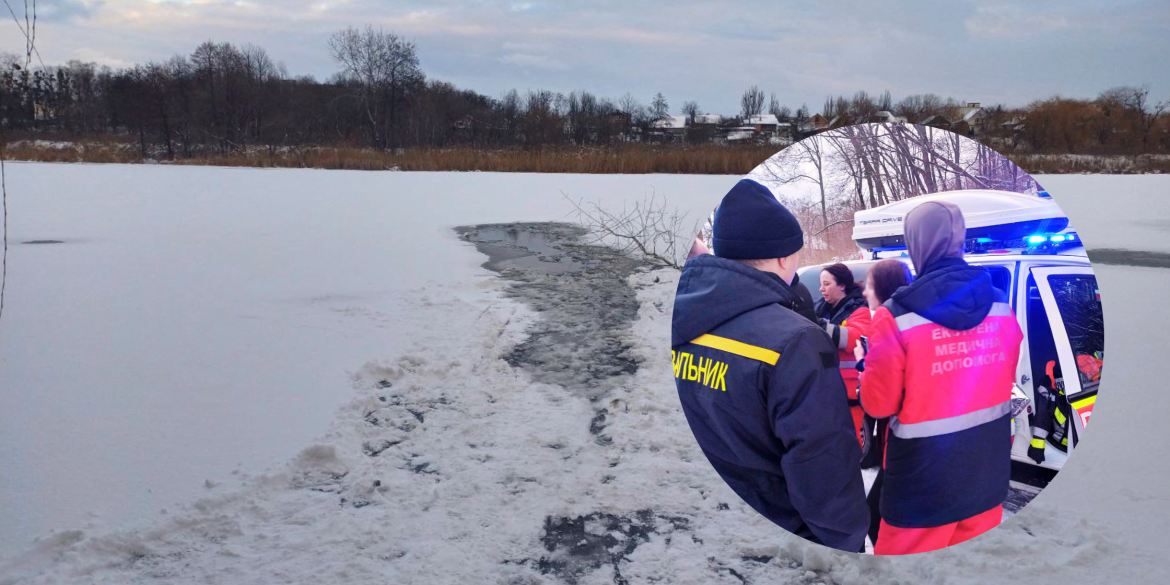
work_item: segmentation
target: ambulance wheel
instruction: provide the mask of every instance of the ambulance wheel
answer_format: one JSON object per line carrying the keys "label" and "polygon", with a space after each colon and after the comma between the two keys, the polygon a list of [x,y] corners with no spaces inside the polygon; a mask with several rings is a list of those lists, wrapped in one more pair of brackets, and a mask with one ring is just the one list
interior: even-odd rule
{"label": "ambulance wheel", "polygon": [[874,435],[873,420],[868,416],[863,417],[862,430],[863,440],[861,450],[861,468],[866,469],[878,466],[881,462],[874,460],[877,458],[869,456],[871,452],[876,452],[872,447],[874,440]]}

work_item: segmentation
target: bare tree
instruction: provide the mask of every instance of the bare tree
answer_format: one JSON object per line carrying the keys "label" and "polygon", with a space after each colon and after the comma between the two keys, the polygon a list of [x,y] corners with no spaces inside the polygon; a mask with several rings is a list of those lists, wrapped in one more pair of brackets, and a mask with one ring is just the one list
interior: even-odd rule
{"label": "bare tree", "polygon": [[638,110],[642,109],[642,105],[640,103],[631,93],[627,92],[618,100],[618,107],[629,116],[633,117]]}
{"label": "bare tree", "polygon": [[287,71],[283,63],[274,62],[263,48],[246,43],[241,49],[241,61],[246,87],[245,92],[247,96],[246,107],[248,111],[244,118],[247,122],[245,132],[258,142],[263,140],[263,131],[265,119],[273,100],[272,89],[276,82],[287,77]]}
{"label": "bare tree", "polygon": [[837,102],[831,95],[826,98],[822,106],[822,115],[831,121],[838,114],[837,109]]}
{"label": "bare tree", "polygon": [[500,112],[503,119],[504,130],[506,134],[505,138],[506,142],[510,143],[515,140],[518,127],[518,122],[522,108],[520,96],[516,89],[512,89],[506,93],[500,101]]}
{"label": "bare tree", "polygon": [[663,94],[660,92],[655,94],[651,104],[652,112],[653,115],[656,120],[666,117],[669,113],[669,105],[667,100]]}
{"label": "bare tree", "polygon": [[826,147],[817,136],[798,142],[764,162],[761,169],[766,181],[773,184],[787,184],[804,180],[813,182],[819,188],[822,216],[822,227],[827,226],[828,220],[826,185]]}
{"label": "bare tree", "polygon": [[[8,138],[3,131],[3,125],[0,123],[0,202],[2,202],[3,242],[2,260],[0,260],[0,318],[3,314],[6,285],[8,242],[8,215],[5,160],[5,148]],[[32,20],[30,24],[28,20],[29,11],[27,2],[25,14],[26,20],[25,26],[21,26],[14,13],[12,15],[26,42],[26,52],[24,66],[24,71],[28,70],[32,60],[32,56],[36,54],[43,70],[46,69],[35,44],[36,34],[36,1],[32,0],[31,7]],[[0,93],[1,98],[4,93]]]}
{"label": "bare tree", "polygon": [[342,68],[342,75],[356,82],[362,90],[359,97],[369,124],[373,143],[376,147],[385,148],[392,146],[394,126],[399,112],[403,106],[406,92],[411,85],[421,83],[424,77],[420,68],[415,44],[389,32],[367,25],[364,29],[348,28],[334,34],[328,41],[332,57]]}
{"label": "bare tree", "polygon": [[630,206],[624,204],[620,211],[606,209],[599,203],[573,199],[562,191],[562,196],[572,205],[578,222],[594,236],[594,242],[615,246],[623,253],[635,255],[656,267],[681,269],[691,244],[700,228],[698,222],[686,229],[686,214],[669,206],[665,196],[659,196],[653,191],[641,201]]}
{"label": "bare tree", "polygon": [[[834,109],[835,111],[837,120],[833,127],[837,127],[852,123],[851,108],[852,106],[850,100],[844,96],[838,96],[835,101]],[[832,123],[832,118],[829,119]]]}
{"label": "bare tree", "polygon": [[699,105],[694,101],[684,101],[682,108],[682,113],[687,116],[690,123],[694,124],[696,117],[699,113]]}
{"label": "bare tree", "polygon": [[862,123],[867,123],[873,121],[879,109],[874,99],[866,91],[862,90],[855,93],[853,98],[850,102],[849,112],[854,121]]}
{"label": "bare tree", "polygon": [[790,128],[791,132],[791,138],[793,142],[799,140],[810,115],[807,104],[802,104],[792,115]]}
{"label": "bare tree", "polygon": [[741,100],[741,113],[744,118],[748,118],[758,116],[762,111],[764,104],[764,93],[757,86],[753,85],[743,93]]}
{"label": "bare tree", "polygon": [[768,107],[767,111],[771,114],[777,117],[778,121],[781,118],[780,113],[784,107],[781,105],[774,92],[770,94],[769,99]]}
{"label": "bare tree", "polygon": [[828,227],[828,219],[826,205],[826,200],[824,166],[825,165],[824,154],[820,141],[814,140],[806,140],[799,143],[802,156],[801,158],[809,164],[815,169],[815,174],[810,173],[809,178],[814,180],[820,192],[820,196],[822,213],[823,227]]}
{"label": "bare tree", "polygon": [[1149,104],[1149,95],[1150,89],[1148,85],[1137,87],[1116,87],[1106,91],[1102,95],[1103,100],[1110,100],[1114,101],[1122,106],[1135,126],[1141,141],[1141,152],[1147,154],[1150,137],[1159,117],[1170,107],[1170,100],[1159,102],[1155,104]]}

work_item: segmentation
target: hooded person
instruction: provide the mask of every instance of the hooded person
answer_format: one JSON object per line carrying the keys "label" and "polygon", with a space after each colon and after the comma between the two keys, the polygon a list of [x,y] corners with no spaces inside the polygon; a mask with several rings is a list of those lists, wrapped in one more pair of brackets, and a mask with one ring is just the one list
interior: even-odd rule
{"label": "hooded person", "polygon": [[905,236],[909,254],[917,270],[917,277],[909,286],[898,289],[874,314],[869,333],[869,349],[861,379],[861,401],[866,412],[874,418],[891,417],[885,452],[885,476],[880,502],[882,519],[874,554],[905,554],[933,550],[960,543],[1000,524],[1003,502],[1008,493],[1011,461],[1011,390],[1023,335],[1004,293],[994,287],[987,269],[969,265],[963,259],[965,224],[958,206],[933,200],[918,206],[905,216]]}
{"label": "hooded person", "polygon": [[677,389],[686,418],[706,458],[726,482],[746,503],[781,527],[808,540],[853,553],[863,549],[869,516],[859,464],[860,449],[856,440],[837,361],[837,351],[821,328],[792,310],[799,302],[791,287],[804,237],[797,219],[763,186],[746,178],[735,185],[724,198],[714,217],[713,255],[700,255],[687,260],[680,277],[672,321],[672,357]]}

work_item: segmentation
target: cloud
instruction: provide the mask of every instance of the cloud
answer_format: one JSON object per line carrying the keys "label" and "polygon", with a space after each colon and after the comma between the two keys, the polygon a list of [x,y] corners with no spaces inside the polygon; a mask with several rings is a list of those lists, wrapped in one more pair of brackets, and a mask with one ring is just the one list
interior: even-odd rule
{"label": "cloud", "polygon": [[518,66],[524,68],[551,71],[567,70],[569,66],[561,61],[546,55],[541,55],[525,53],[511,53],[503,56],[500,60],[501,63]]}
{"label": "cloud", "polygon": [[[1093,95],[1113,85],[1149,82],[1158,96],[1170,92],[1170,75],[1158,64],[1169,29],[1170,3],[1154,0],[1041,0],[1017,6],[1002,0],[924,3],[909,0],[816,2],[776,3],[772,0],[591,0],[587,3],[538,0],[114,0],[38,0],[38,14],[46,21],[36,35],[41,54],[49,65],[80,57],[114,65],[164,59],[174,54],[188,54],[202,41],[254,43],[286,63],[293,74],[310,73],[324,79],[337,70],[328,53],[327,38],[337,30],[371,24],[416,42],[423,69],[430,76],[493,96],[512,88],[535,87],[556,91],[584,89],[611,99],[629,91],[645,101],[660,90],[675,104],[695,99],[709,112],[737,112],[740,93],[753,83],[793,108],[806,101],[815,110],[828,94],[891,90],[896,99],[912,93],[932,92],[956,98],[1019,105],[1050,94]],[[0,50],[23,52],[23,42],[11,21],[0,27]],[[19,11],[23,2],[8,0]]]}
{"label": "cloud", "polygon": [[529,33],[548,38],[571,38],[577,40],[588,40],[602,42],[617,42],[644,45],[681,43],[693,41],[693,36],[674,32],[669,32],[665,29],[640,28],[632,26],[624,26],[603,24],[596,26],[580,26],[570,27],[558,26],[536,27],[528,29]]}
{"label": "cloud", "polygon": [[85,62],[93,62],[102,65],[106,65],[112,68],[126,68],[133,67],[135,64],[131,62],[111,56],[105,53],[89,47],[81,47],[73,51],[74,57],[78,60]]}
{"label": "cloud", "polygon": [[1014,38],[1027,39],[1037,35],[1063,29],[1069,27],[1069,20],[1065,15],[1046,11],[1029,11],[1021,6],[1013,5],[986,6],[981,5],[976,8],[976,13],[964,21],[965,28],[973,37],[987,39],[999,39]]}
{"label": "cloud", "polygon": [[[96,12],[102,8],[105,3],[104,0],[39,0],[35,5],[37,20],[47,22],[61,22],[73,19],[88,19],[94,16]],[[22,8],[18,5],[14,5],[18,15],[23,16]]]}

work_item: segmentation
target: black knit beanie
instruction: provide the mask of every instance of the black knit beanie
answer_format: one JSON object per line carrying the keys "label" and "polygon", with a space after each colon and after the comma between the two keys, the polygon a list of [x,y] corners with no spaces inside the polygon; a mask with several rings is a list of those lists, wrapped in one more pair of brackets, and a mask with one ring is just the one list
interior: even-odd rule
{"label": "black knit beanie", "polygon": [[713,247],[715,256],[731,259],[767,259],[787,257],[803,248],[803,232],[797,220],[775,197],[766,187],[750,179],[741,179],[725,196],[716,211],[713,226]]}

